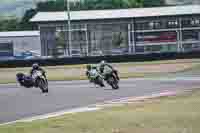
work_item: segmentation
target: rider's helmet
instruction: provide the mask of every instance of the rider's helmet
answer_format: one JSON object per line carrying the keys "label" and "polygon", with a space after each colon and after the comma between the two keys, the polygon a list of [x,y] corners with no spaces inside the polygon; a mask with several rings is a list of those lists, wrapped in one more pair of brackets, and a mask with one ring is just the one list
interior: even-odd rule
{"label": "rider's helmet", "polygon": [[89,64],[86,66],[87,70],[91,70],[91,65]]}
{"label": "rider's helmet", "polygon": [[33,69],[38,69],[39,68],[39,64],[38,63],[34,63],[32,66]]}
{"label": "rider's helmet", "polygon": [[99,63],[102,65],[104,65],[106,62],[107,61],[103,60]]}

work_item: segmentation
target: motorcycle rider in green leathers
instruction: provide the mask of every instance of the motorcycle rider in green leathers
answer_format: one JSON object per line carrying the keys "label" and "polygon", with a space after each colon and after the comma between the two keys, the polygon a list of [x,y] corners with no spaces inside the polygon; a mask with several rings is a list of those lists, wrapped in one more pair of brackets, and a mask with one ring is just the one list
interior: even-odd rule
{"label": "motorcycle rider in green leathers", "polygon": [[99,65],[99,70],[102,76],[103,74],[104,78],[107,74],[113,73],[116,79],[119,81],[120,79],[118,75],[117,69],[116,71],[111,65],[106,62],[107,61],[102,60]]}

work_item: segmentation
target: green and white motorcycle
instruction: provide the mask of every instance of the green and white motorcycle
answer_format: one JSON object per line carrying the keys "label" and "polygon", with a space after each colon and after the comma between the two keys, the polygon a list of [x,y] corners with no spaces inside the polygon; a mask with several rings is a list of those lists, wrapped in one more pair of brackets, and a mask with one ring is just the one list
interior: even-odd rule
{"label": "green and white motorcycle", "polygon": [[103,82],[103,78],[99,72],[98,73],[97,69],[91,69],[88,73],[87,75],[89,80],[91,81],[89,82],[95,83],[93,84],[97,85],[101,87],[105,87],[104,83]]}

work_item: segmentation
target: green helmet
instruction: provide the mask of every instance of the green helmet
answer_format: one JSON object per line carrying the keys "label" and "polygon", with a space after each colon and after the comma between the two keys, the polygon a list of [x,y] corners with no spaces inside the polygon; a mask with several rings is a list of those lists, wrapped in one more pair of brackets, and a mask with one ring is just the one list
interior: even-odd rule
{"label": "green helmet", "polygon": [[87,64],[86,68],[88,69],[86,70],[90,70],[91,69],[91,65],[89,64]]}

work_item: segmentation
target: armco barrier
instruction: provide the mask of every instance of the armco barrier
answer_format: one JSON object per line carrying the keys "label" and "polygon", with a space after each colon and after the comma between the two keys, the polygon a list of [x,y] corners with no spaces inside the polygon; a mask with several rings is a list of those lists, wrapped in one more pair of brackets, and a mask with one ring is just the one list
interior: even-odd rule
{"label": "armco barrier", "polygon": [[127,55],[108,56],[90,57],[81,57],[65,58],[61,58],[45,59],[41,59],[23,60],[14,60],[4,61],[0,61],[0,67],[3,68],[7,67],[5,68],[22,67],[28,67],[32,65],[32,64],[36,62],[43,66],[48,66],[63,65],[67,65],[82,64],[97,63],[101,61],[101,60],[105,60],[109,62],[115,63],[124,62],[139,62],[146,61],[163,60],[182,59],[189,59],[196,58],[200,58],[200,52],[189,52],[187,53],[159,53],[145,54]]}

